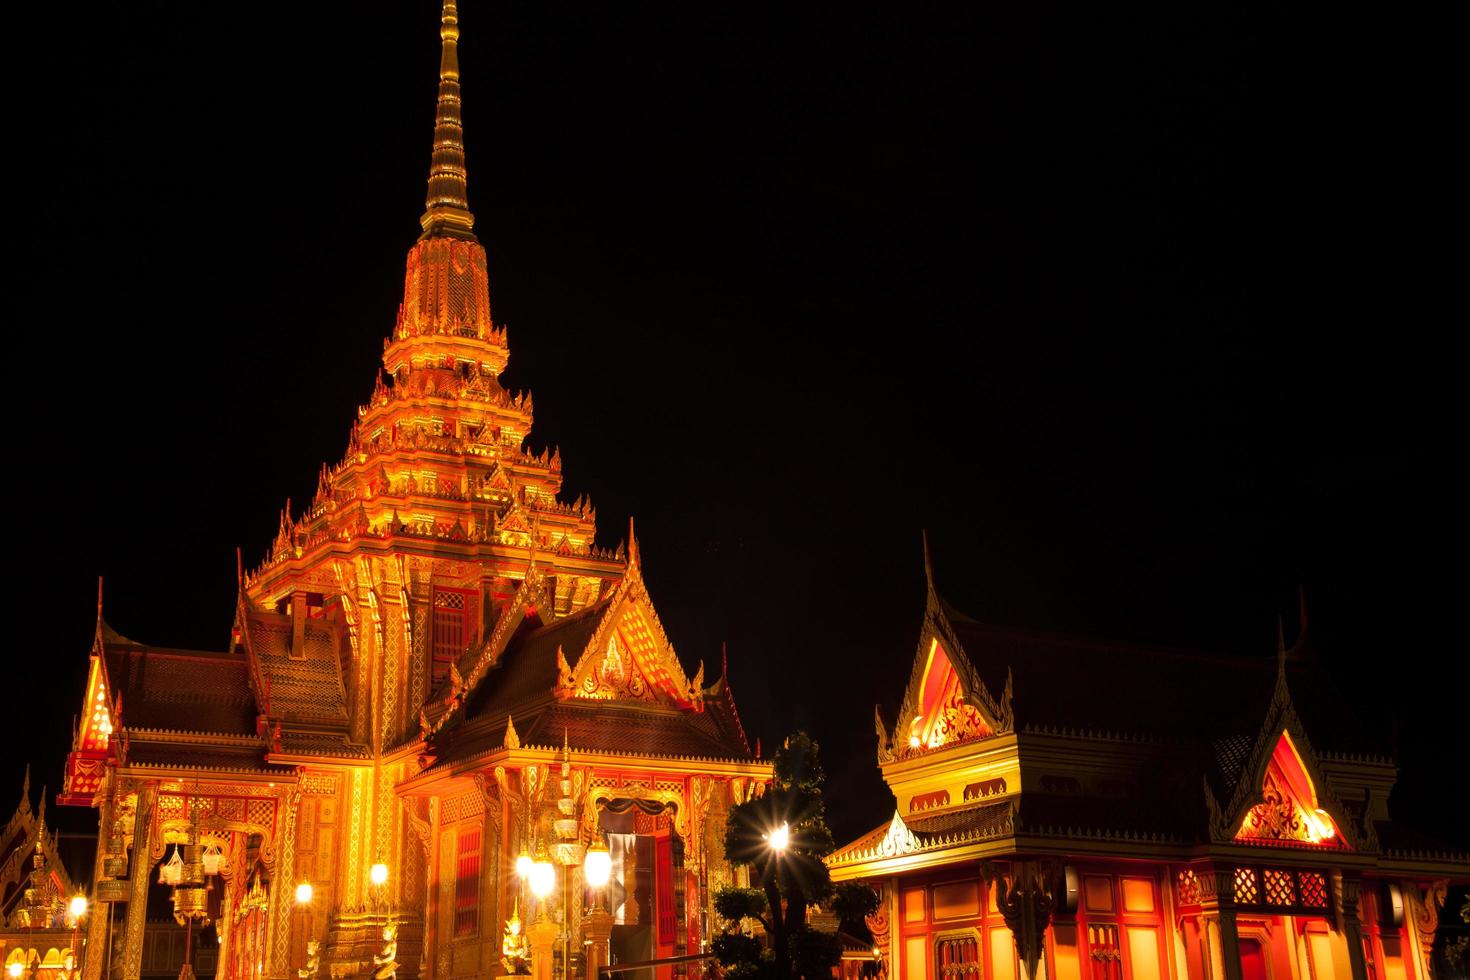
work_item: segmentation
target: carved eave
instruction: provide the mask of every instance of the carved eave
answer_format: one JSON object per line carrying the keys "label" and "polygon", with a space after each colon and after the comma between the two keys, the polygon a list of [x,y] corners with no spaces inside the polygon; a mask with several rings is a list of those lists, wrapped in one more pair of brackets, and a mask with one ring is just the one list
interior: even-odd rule
{"label": "carved eave", "polygon": [[[660,701],[682,709],[702,710],[705,691],[688,678],[653,606],[641,573],[638,547],[630,525],[627,571],[615,589],[608,606],[586,646],[577,653],[574,665],[559,649],[559,677],[556,694],[560,698],[586,698],[604,700],[649,700]],[[617,645],[618,654],[629,661],[621,670],[640,672],[641,682],[619,686],[610,682],[604,668],[613,642]],[[620,628],[629,617],[637,617],[631,629],[637,639],[629,644]],[[638,683],[646,683],[647,696],[637,693]]]}
{"label": "carved eave", "polygon": [[936,641],[943,651],[956,675],[966,704],[978,712],[992,735],[1012,731],[1014,725],[1009,677],[1001,698],[997,699],[986,686],[960,642],[951,622],[953,611],[937,592],[929,565],[926,542],[925,558],[927,591],[923,621],[909,681],[895,721],[885,737],[881,734],[885,726],[879,713],[875,722],[879,731],[879,760],[882,764],[908,752],[909,724],[920,711],[924,679]]}
{"label": "carved eave", "polygon": [[1366,827],[1347,819],[1347,813],[1325,775],[1319,760],[1293,702],[1286,674],[1287,651],[1283,642],[1278,641],[1278,668],[1272,696],[1246,762],[1227,801],[1221,802],[1206,779],[1204,786],[1211,841],[1218,843],[1234,842],[1248,814],[1261,799],[1262,788],[1272,756],[1283,733],[1288,736],[1317,795],[1317,804],[1333,821],[1346,846],[1357,851],[1372,851],[1378,848],[1377,833],[1370,821]]}

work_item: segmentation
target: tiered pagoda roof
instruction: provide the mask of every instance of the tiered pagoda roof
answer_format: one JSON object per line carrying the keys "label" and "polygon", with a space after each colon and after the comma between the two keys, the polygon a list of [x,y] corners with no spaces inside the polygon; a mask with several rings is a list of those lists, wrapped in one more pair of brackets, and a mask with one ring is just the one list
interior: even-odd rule
{"label": "tiered pagoda roof", "polygon": [[1334,683],[1312,643],[1304,607],[1297,642],[1268,656],[1224,657],[1153,646],[1114,643],[981,623],[957,610],[939,595],[926,557],[928,595],[915,665],[895,724],[878,717],[879,763],[900,804],[893,818],[830,856],[833,871],[911,855],[1069,849],[1099,841],[1116,850],[1120,843],[1149,856],[1184,856],[1217,847],[1325,848],[1347,853],[1346,861],[1408,861],[1465,872],[1470,857],[1392,823],[1386,807],[1397,769],[1371,725],[1363,723]]}

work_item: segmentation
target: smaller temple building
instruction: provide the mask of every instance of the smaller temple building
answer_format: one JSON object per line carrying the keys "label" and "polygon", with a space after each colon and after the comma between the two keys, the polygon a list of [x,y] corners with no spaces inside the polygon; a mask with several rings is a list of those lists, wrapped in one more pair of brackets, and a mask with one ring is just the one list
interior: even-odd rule
{"label": "smaller temple building", "polygon": [[1304,610],[1297,643],[1265,658],[1227,658],[991,627],[954,610],[936,591],[926,549],[927,600],[915,660],[898,716],[891,725],[877,712],[878,764],[898,806],[891,819],[828,858],[834,880],[863,880],[880,891],[883,905],[869,921],[876,947],[844,961],[847,975],[858,976],[876,960],[888,976],[931,980],[1431,980],[1431,950],[1448,885],[1470,881],[1470,858],[1393,822],[1387,809],[1396,766],[1335,691],[1310,641]]}
{"label": "smaller temple building", "polygon": [[44,789],[39,807],[32,807],[30,780],[27,769],[20,803],[0,833],[0,961],[9,976],[17,974],[50,980],[71,980],[80,957],[78,921],[70,902],[84,890],[73,881],[60,853],[60,835],[47,827]]}

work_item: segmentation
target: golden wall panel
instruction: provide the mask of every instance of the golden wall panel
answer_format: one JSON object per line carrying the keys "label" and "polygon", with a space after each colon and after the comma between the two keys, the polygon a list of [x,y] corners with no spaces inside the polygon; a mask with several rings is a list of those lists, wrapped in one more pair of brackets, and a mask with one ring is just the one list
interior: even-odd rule
{"label": "golden wall panel", "polygon": [[935,885],[932,892],[933,917],[935,921],[962,918],[971,918],[980,915],[979,881],[974,880]]}
{"label": "golden wall panel", "polygon": [[1135,926],[1128,926],[1125,930],[1127,937],[1129,960],[1131,968],[1131,980],[1161,980],[1162,974],[1159,952],[1160,947],[1158,929],[1153,927]]}
{"label": "golden wall panel", "polygon": [[1095,876],[1084,876],[1084,883],[1085,903],[1087,911],[1096,912],[1112,912],[1114,905],[1113,901],[1112,882],[1111,877]]}
{"label": "golden wall panel", "polygon": [[1153,912],[1155,908],[1154,889],[1153,880],[1145,878],[1125,877],[1122,880],[1122,900],[1124,910],[1128,912],[1138,912],[1142,913]]}

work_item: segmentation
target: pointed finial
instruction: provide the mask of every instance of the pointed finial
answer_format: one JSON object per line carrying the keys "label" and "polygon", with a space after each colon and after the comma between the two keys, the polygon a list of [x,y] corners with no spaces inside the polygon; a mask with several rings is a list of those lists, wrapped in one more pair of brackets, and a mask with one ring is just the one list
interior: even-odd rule
{"label": "pointed finial", "polygon": [[722,679],[728,679],[728,662],[727,645],[725,641],[722,641],[721,648],[721,675]]}
{"label": "pointed finial", "polygon": [[26,763],[23,784],[22,798],[20,808],[26,810],[30,810],[30,764]]}
{"label": "pointed finial", "polygon": [[514,726],[512,716],[507,714],[507,724],[503,742],[504,747],[508,749],[516,749],[520,748],[520,741]]}
{"label": "pointed finial", "polygon": [[756,743],[755,757],[759,760],[762,756],[761,740],[758,735]]}
{"label": "pointed finial", "polygon": [[425,211],[420,220],[423,228],[422,238],[451,237],[474,239],[473,228],[474,219],[468,207],[460,89],[460,74],[457,50],[459,29],[456,0],[443,0],[440,31],[442,46],[433,148]]}
{"label": "pointed finial", "polygon": [[934,577],[932,561],[928,537],[927,534],[927,529],[921,529],[921,535],[924,569],[927,585],[930,591],[934,591]]}
{"label": "pointed finial", "polygon": [[102,620],[103,612],[103,577],[99,574],[97,586],[97,618],[99,622]]}
{"label": "pointed finial", "polygon": [[627,563],[630,568],[634,568],[638,566],[639,562],[639,557],[637,540],[635,535],[634,518],[630,514],[627,547]]}
{"label": "pointed finial", "polygon": [[244,587],[243,564],[242,552],[241,548],[237,545],[236,552],[237,590],[242,591]]}

